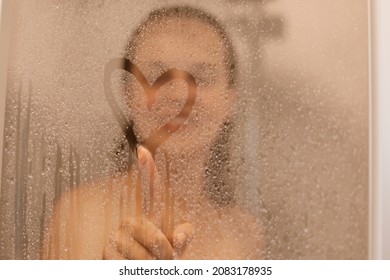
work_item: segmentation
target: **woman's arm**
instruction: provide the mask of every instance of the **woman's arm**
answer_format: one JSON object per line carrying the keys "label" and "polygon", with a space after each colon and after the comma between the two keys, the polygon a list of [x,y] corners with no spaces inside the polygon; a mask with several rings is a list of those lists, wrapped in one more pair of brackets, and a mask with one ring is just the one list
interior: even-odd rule
{"label": "woman's arm", "polygon": [[[180,255],[185,250],[186,245],[192,234],[192,225],[188,223],[179,224],[173,229],[162,229],[163,219],[169,219],[160,213],[155,213],[132,215],[127,216],[121,219],[118,199],[114,193],[115,186],[109,182],[108,191],[103,191],[101,186],[82,187],[63,194],[60,199],[56,202],[52,213],[52,217],[45,238],[41,258],[47,259],[171,259]],[[145,181],[158,183],[158,173],[152,155],[144,148],[140,148],[138,152],[139,158],[139,168],[142,177],[149,177]],[[157,184],[154,188],[160,188]],[[155,192],[161,192],[162,188]],[[158,200],[155,204],[159,204]]]}
{"label": "woman's arm", "polygon": [[[137,151],[139,168],[141,183],[137,187],[144,189],[150,187],[154,194],[154,201],[149,202],[154,205],[154,211],[147,215],[143,214],[134,215],[122,220],[120,226],[111,237],[110,241],[104,249],[103,258],[108,259],[172,259],[181,255],[185,248],[192,234],[192,226],[189,222],[180,224],[173,229],[168,227],[170,218],[165,210],[160,206],[163,201],[164,194],[164,190],[159,179],[159,175],[153,158],[148,150],[140,146]],[[150,185],[146,187],[145,183]],[[167,205],[164,209],[168,209]]]}

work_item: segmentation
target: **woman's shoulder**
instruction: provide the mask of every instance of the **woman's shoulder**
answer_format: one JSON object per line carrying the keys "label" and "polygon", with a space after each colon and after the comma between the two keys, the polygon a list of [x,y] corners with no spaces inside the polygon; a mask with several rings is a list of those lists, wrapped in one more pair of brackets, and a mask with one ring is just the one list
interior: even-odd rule
{"label": "woman's shoulder", "polygon": [[96,211],[96,207],[100,205],[104,205],[108,202],[112,201],[122,193],[123,193],[123,189],[128,187],[130,179],[124,176],[108,176],[110,177],[101,178],[97,180],[90,182],[85,183],[72,189],[67,191],[62,194],[55,200],[54,205],[54,210],[65,209],[65,208],[76,207],[88,208],[93,207]]}
{"label": "woman's shoulder", "polygon": [[44,257],[58,259],[91,259],[98,258],[104,244],[108,238],[112,229],[119,220],[117,208],[119,201],[120,185],[116,179],[110,178],[105,178],[89,184],[86,184],[65,192],[55,200],[47,233],[46,234],[44,247]]}
{"label": "woman's shoulder", "polygon": [[247,224],[249,226],[253,226],[261,228],[261,220],[253,214],[246,208],[242,206],[236,206],[229,208],[226,212],[231,218],[234,223],[239,223],[237,224],[243,225]]}
{"label": "woman's shoulder", "polygon": [[[225,207],[212,211],[208,211],[209,215],[202,226],[203,228],[198,233],[200,241],[209,253],[204,253],[212,259],[262,259],[265,245],[264,236],[264,230],[260,220],[243,207],[234,206],[232,207]],[[210,236],[211,231],[213,235],[213,239],[211,241]]]}
{"label": "woman's shoulder", "polygon": [[231,209],[230,213],[232,226],[235,230],[234,234],[235,238],[239,243],[241,250],[244,254],[246,259],[259,259],[263,258],[265,245],[265,240],[264,227],[262,224],[261,219],[256,216],[242,206],[236,206]]}

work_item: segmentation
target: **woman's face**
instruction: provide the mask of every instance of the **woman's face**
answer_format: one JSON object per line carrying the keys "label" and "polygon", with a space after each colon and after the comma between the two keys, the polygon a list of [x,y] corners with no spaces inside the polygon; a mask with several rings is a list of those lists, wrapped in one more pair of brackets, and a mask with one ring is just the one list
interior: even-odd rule
{"label": "woman's face", "polygon": [[173,148],[180,151],[185,151],[191,148],[199,149],[210,145],[231,112],[235,97],[235,91],[229,88],[227,66],[225,62],[226,48],[224,41],[212,27],[198,20],[192,19],[170,17],[161,19],[148,25],[139,35],[135,43],[134,62],[140,69],[151,85],[163,73],[172,68],[186,71],[194,76],[197,86],[197,95],[191,111],[186,119],[177,119],[172,121],[183,108],[188,96],[188,85],[183,79],[173,79],[162,86],[156,94],[156,99],[151,108],[147,109],[147,98],[141,85],[133,79],[129,90],[130,108],[135,125],[135,132],[144,142],[149,136],[151,131],[158,129],[169,123],[168,129],[176,130],[164,144],[169,150]]}

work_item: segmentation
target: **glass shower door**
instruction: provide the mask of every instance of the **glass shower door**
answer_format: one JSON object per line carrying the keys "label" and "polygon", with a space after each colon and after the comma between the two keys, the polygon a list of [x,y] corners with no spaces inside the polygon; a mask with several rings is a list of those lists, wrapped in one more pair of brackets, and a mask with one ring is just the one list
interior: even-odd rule
{"label": "glass shower door", "polygon": [[[167,241],[164,252],[156,253],[136,238],[126,242],[138,241],[149,252],[136,257],[208,259],[242,258],[291,259],[368,259],[369,165],[369,20],[368,1],[318,1],[284,0],[152,1],[33,1],[17,0],[8,10],[11,14],[6,77],[4,133],[0,204],[0,259],[79,258],[96,259],[114,255],[107,253],[116,233],[126,231],[121,224],[136,217],[147,217]],[[177,228],[185,233],[186,249],[179,250],[175,238],[179,239]],[[142,168],[141,155],[145,155],[153,171]],[[121,249],[120,257],[135,258],[128,249]],[[146,148],[147,152],[138,150],[140,145]]]}

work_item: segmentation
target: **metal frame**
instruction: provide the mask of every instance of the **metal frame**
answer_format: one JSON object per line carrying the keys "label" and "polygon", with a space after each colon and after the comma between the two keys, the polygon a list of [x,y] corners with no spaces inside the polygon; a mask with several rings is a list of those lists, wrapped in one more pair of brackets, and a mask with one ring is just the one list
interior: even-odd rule
{"label": "metal frame", "polygon": [[390,12],[390,2],[386,0],[369,0],[370,34],[370,121],[370,222],[369,237],[370,259],[390,259],[390,217],[390,185],[390,173],[387,169],[390,165],[390,87],[390,78],[385,76],[390,74],[390,54],[388,51],[390,48],[390,22],[388,15]]}

